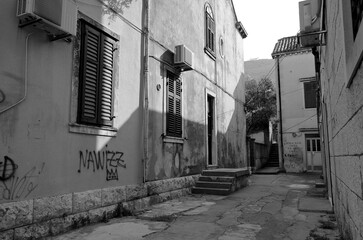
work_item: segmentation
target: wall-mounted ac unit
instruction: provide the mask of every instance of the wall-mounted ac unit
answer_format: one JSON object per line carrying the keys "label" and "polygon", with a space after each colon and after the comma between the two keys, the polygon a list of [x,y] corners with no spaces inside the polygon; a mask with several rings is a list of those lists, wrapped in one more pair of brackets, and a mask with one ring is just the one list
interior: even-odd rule
{"label": "wall-mounted ac unit", "polygon": [[23,27],[29,25],[34,27],[39,28],[47,32],[51,37],[58,38],[69,35],[76,36],[77,18],[77,6],[74,0],[18,0],[17,11],[17,16],[19,19],[19,27]]}
{"label": "wall-mounted ac unit", "polygon": [[179,45],[175,47],[174,64],[176,67],[180,68],[181,71],[185,71],[192,70],[193,68],[193,52],[190,50],[184,45]]}
{"label": "wall-mounted ac unit", "polygon": [[299,2],[299,6],[300,28],[300,32],[299,36],[300,44],[304,47],[312,47],[317,46],[321,44],[320,33],[320,22],[321,4],[321,0],[307,0],[305,1]]}
{"label": "wall-mounted ac unit", "polygon": [[299,2],[299,7],[300,27],[300,32],[310,32],[319,31],[320,29],[320,20],[321,4],[321,0],[307,0],[305,1]]}

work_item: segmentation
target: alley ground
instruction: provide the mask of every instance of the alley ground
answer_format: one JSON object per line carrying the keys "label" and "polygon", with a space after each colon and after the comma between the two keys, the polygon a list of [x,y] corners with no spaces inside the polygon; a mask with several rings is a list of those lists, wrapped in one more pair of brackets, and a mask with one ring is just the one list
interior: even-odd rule
{"label": "alley ground", "polygon": [[335,219],[327,200],[317,197],[322,190],[315,188],[315,184],[319,179],[319,175],[315,174],[292,175],[287,173],[277,175],[252,175],[248,186],[228,196],[198,195],[193,195],[159,204],[135,216],[115,219],[108,222],[87,227],[53,238],[57,240],[72,239],[104,240],[113,239],[129,240],[136,239],[143,239],[147,240],[156,239],[166,240],[181,239],[186,240],[191,239],[196,240],[203,239],[228,240],[243,239],[270,240],[274,239],[285,240],[313,240],[340,239],[336,225]]}

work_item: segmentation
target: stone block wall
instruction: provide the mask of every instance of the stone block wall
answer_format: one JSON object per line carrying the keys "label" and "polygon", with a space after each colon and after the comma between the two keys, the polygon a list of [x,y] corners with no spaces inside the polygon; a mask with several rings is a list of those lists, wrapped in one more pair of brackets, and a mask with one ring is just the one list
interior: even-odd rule
{"label": "stone block wall", "polygon": [[344,37],[347,32],[350,25],[344,22],[344,15],[350,11],[343,11],[344,8],[348,6],[349,1],[327,1],[327,46],[323,47],[321,52],[322,56],[321,77],[322,102],[326,105],[326,111],[327,121],[323,123],[327,125],[327,141],[329,144],[329,151],[327,155],[330,167],[326,172],[331,176],[332,192],[332,198],[339,226],[344,239],[350,240],[363,239],[363,144],[363,66],[361,61],[356,62],[357,71],[348,87],[348,78],[346,68],[348,61],[346,58],[346,53],[352,46],[347,45],[346,39]]}
{"label": "stone block wall", "polygon": [[83,226],[107,220],[111,218],[126,216],[147,208],[152,205],[190,194],[190,190],[199,176],[198,175],[184,177],[157,181],[136,185],[130,185],[79,192],[22,201],[6,203],[0,205],[0,240],[17,240],[34,239],[57,235]]}

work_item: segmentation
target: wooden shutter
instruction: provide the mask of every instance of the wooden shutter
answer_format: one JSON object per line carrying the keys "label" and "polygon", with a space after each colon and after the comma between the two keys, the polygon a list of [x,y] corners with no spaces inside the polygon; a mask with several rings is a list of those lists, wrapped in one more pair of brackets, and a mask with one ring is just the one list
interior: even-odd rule
{"label": "wooden shutter", "polygon": [[168,72],[167,79],[168,77],[167,88],[168,89],[167,96],[167,131],[167,135],[170,136],[178,137],[182,137],[182,84],[181,80],[171,73]]}
{"label": "wooden shutter", "polygon": [[174,113],[175,105],[175,98],[174,94],[175,88],[174,76],[170,73],[168,71],[167,76],[167,113],[166,111],[167,117],[167,135],[171,136],[175,135],[175,117]]}
{"label": "wooden shutter", "polygon": [[178,137],[182,137],[182,83],[180,79],[179,78],[174,81],[175,83],[175,109],[174,113],[175,117],[175,135]]}
{"label": "wooden shutter", "polygon": [[205,32],[206,38],[205,36],[206,40],[205,40],[206,42],[206,47],[209,48],[210,48],[210,29],[209,31],[210,27],[210,18],[207,12],[205,13],[206,19],[206,25],[205,29],[206,28]]}
{"label": "wooden shutter", "polygon": [[206,46],[210,51],[214,52],[215,50],[215,24],[214,20],[207,11],[206,14]]}
{"label": "wooden shutter", "polygon": [[316,82],[314,81],[310,82],[305,82],[304,85],[304,92],[305,104],[305,108],[316,108]]}
{"label": "wooden shutter", "polygon": [[112,121],[113,111],[112,107],[113,103],[113,56],[115,40],[111,38],[101,31],[83,22],[82,23],[81,61],[80,66],[80,82],[79,115],[79,122],[87,124],[107,126],[112,126]]}
{"label": "wooden shutter", "polygon": [[83,123],[87,123],[96,124],[98,116],[98,87],[99,83],[98,81],[100,73],[100,65],[99,61],[100,57],[101,35],[98,31],[85,24],[82,24],[82,42],[80,72],[80,76],[81,84],[80,91],[79,120]]}
{"label": "wooden shutter", "polygon": [[211,41],[210,49],[214,52],[215,50],[215,24],[213,19],[211,17],[210,19],[210,23]]}
{"label": "wooden shutter", "polygon": [[112,126],[112,118],[113,114],[112,110],[113,82],[113,54],[114,44],[115,44],[114,40],[106,36],[104,36],[102,40],[102,58],[101,65],[102,67],[100,83],[100,107],[99,122],[103,125]]}

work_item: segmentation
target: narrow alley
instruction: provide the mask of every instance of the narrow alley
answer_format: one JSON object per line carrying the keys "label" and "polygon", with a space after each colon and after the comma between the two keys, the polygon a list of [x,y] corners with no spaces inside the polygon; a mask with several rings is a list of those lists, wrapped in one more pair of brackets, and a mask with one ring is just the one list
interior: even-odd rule
{"label": "narrow alley", "polygon": [[324,194],[325,189],[315,188],[315,183],[320,181],[318,174],[280,174],[278,175],[252,175],[248,186],[228,196],[204,195],[191,195],[152,206],[147,210],[130,217],[115,219],[108,222],[86,227],[51,239],[59,240],[72,239],[84,239],[91,240],[102,239],[106,240],[117,239],[129,240],[136,239],[170,239],[211,239],[222,240],[245,239],[270,240],[274,239],[285,240],[340,239],[335,220],[329,201],[318,196]]}

